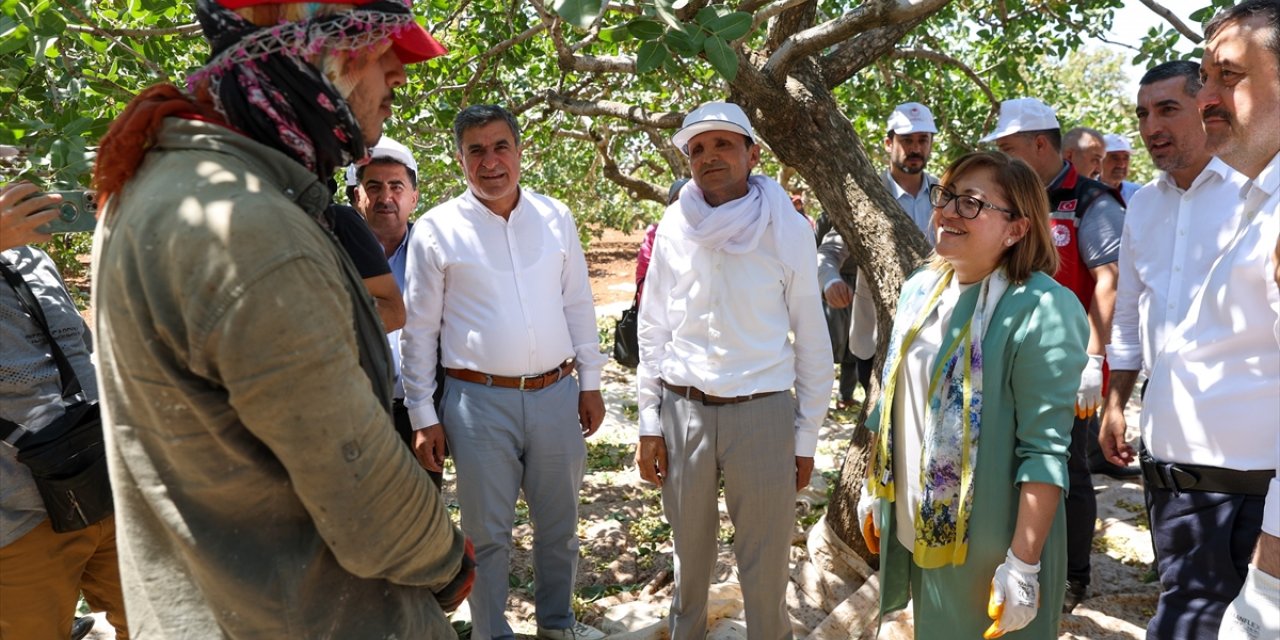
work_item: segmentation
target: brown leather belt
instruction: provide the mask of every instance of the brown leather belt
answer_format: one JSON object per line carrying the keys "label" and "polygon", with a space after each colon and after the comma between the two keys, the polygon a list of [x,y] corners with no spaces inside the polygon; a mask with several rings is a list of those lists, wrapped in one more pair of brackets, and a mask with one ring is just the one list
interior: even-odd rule
{"label": "brown leather belt", "polygon": [[556,368],[541,374],[515,377],[492,375],[465,369],[445,368],[447,375],[464,381],[496,387],[517,389],[523,391],[536,391],[551,385],[568,376],[574,371],[575,361],[571,359],[566,361]]}
{"label": "brown leather belt", "polygon": [[730,397],[720,397],[707,394],[692,386],[678,386],[662,381],[662,386],[675,394],[692,401],[700,402],[706,406],[716,406],[737,404],[770,396],[782,392],[776,391],[762,392],[744,396]]}

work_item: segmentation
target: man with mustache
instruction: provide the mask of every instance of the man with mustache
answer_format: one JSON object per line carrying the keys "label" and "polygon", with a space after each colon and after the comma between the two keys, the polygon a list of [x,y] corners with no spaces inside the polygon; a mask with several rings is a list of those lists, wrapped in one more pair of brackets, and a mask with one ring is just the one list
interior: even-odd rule
{"label": "man with mustache", "polygon": [[690,112],[671,141],[688,156],[693,181],[667,209],[657,233],[638,322],[640,362],[636,373],[641,432],[637,460],[641,478],[662,487],[664,513],[672,528],[676,568],[675,591],[668,620],[672,640],[706,639],[708,591],[715,564],[719,513],[717,496],[722,477],[725,499],[731,521],[749,638],[783,639],[793,635],[786,607],[788,557],[794,526],[795,494],[809,484],[818,434],[832,390],[831,345],[822,320],[811,227],[795,211],[787,193],[776,181],[750,173],[761,157],[750,122],[738,104],[711,101]]}
{"label": "man with mustache", "polygon": [[[865,275],[854,262],[841,234],[833,228],[823,238],[819,247],[818,269],[825,305],[836,312],[853,306],[845,315],[847,327],[847,346],[837,360],[841,365],[838,407],[843,408],[851,404],[855,380],[869,391],[876,346],[877,315]],[[889,157],[889,165],[882,177],[882,183],[931,244],[937,241],[930,229],[932,210],[928,194],[939,179],[924,171],[931,157],[933,138],[937,130],[931,111],[922,104],[909,101],[895,108],[888,120],[884,147]],[[843,348],[845,341],[832,341]]]}
{"label": "man with mustache", "polygon": [[[1144,449],[1142,461],[1161,586],[1160,602],[1148,627],[1148,638],[1274,638],[1280,633],[1280,494],[1275,475],[1280,462],[1280,434],[1275,413],[1280,377],[1280,348],[1276,333],[1280,317],[1280,288],[1275,281],[1274,249],[1280,230],[1280,39],[1280,0],[1248,0],[1219,13],[1207,24],[1200,79],[1204,84],[1196,96],[1208,150],[1249,180],[1228,201],[1206,201],[1192,216],[1210,215],[1213,208],[1238,208],[1238,218],[1228,222],[1227,240],[1201,281],[1183,317],[1174,317],[1161,341],[1155,342],[1141,421]],[[1134,452],[1112,434],[1115,459],[1128,460]]]}
{"label": "man with mustache", "polygon": [[1079,175],[1097,179],[1105,156],[1105,144],[1102,134],[1094,129],[1086,127],[1077,127],[1068,131],[1063,137],[1063,159],[1072,164]]}
{"label": "man with mustache", "polygon": [[[454,459],[463,531],[476,542],[477,582],[469,601],[473,624],[472,637],[481,640],[514,638],[505,613],[516,501],[523,491],[533,525],[534,590],[538,637],[554,640],[597,640],[605,635],[574,618],[572,599],[578,561],[577,509],[586,456],[585,439],[598,430],[605,413],[599,382],[605,358],[599,348],[595,313],[585,259],[573,217],[563,203],[520,186],[522,147],[518,123],[510,111],[495,105],[472,105],[459,112],[454,121],[454,140],[468,189],[461,195],[434,208],[419,219],[408,246],[406,305],[409,311],[402,337],[402,371],[418,460],[430,471],[441,471],[446,443]],[[439,410],[432,404],[438,362],[446,373]]]}
{"label": "man with mustache", "polygon": [[1118,134],[1110,133],[1103,136],[1106,144],[1105,148],[1106,152],[1101,165],[1101,173],[1098,179],[1105,184],[1119,191],[1126,205],[1142,185],[1126,180],[1130,173],[1130,164],[1132,148],[1127,138]]}
{"label": "man with mustache", "polygon": [[211,49],[209,63],[189,76],[186,91],[168,84],[150,87],[130,103],[102,140],[93,178],[104,206],[95,240],[93,301],[99,339],[99,380],[117,521],[119,557],[132,638],[441,638],[454,634],[444,612],[459,605],[471,586],[470,544],[451,523],[438,491],[392,430],[390,360],[381,323],[355,267],[322,222],[335,169],[363,157],[381,135],[394,89],[406,83],[404,65],[445,53],[400,0],[357,0],[351,3],[278,3],[265,0],[198,0],[195,10]]}
{"label": "man with mustache", "polygon": [[1003,101],[995,131],[981,141],[994,142],[1001,151],[1028,164],[1047,186],[1052,237],[1062,261],[1054,279],[1073,291],[1089,314],[1090,338],[1087,350],[1090,359],[1081,376],[1068,465],[1070,488],[1066,499],[1068,584],[1063,613],[1069,613],[1086,597],[1091,578],[1091,549],[1097,510],[1091,472],[1087,461],[1096,416],[1105,386],[1105,347],[1110,338],[1114,306],[1118,255],[1124,212],[1118,192],[1097,181],[1079,174],[1062,156],[1060,126],[1053,109],[1036,98],[1023,98]]}
{"label": "man with mustache", "polygon": [[[407,250],[413,227],[410,217],[416,209],[419,199],[417,187],[418,166],[410,150],[404,145],[384,135],[371,150],[368,163],[349,166],[348,174],[357,184],[352,201],[382,247],[399,295],[406,291]],[[393,415],[396,431],[412,450],[413,433],[410,418],[404,400],[405,394],[400,365],[400,347],[402,325],[387,333],[391,353],[394,384],[393,401]],[[426,469],[438,487],[442,485],[444,475],[438,470]]]}
{"label": "man with mustache", "polygon": [[[1247,179],[1205,148],[1205,133],[1196,101],[1202,87],[1199,63],[1183,60],[1164,63],[1149,70],[1140,81],[1136,110],[1141,138],[1160,173],[1155,180],[1135,193],[1128,207],[1121,244],[1115,318],[1108,353],[1110,379],[1099,438],[1100,449],[1111,464],[1129,465],[1136,455],[1127,443],[1125,410],[1141,370],[1148,375],[1177,326],[1184,321],[1214,262],[1225,251],[1241,225],[1240,192]],[[1152,533],[1158,549],[1169,546],[1172,530],[1166,526],[1156,526],[1153,519]],[[1143,412],[1150,412],[1158,398],[1149,395]],[[1176,458],[1191,453],[1184,442],[1174,446],[1182,451]],[[1148,501],[1152,494],[1157,479],[1147,481]],[[1161,424],[1159,429],[1177,429],[1176,424]],[[1164,632],[1167,636],[1171,627],[1159,626]],[[1149,447],[1152,439],[1143,437]]]}

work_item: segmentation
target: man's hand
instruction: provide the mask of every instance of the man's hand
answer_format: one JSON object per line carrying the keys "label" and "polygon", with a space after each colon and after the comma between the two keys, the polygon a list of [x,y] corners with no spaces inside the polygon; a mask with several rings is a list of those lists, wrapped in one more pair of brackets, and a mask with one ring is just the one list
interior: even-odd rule
{"label": "man's hand", "polygon": [[1102,398],[1103,366],[1104,356],[1089,354],[1088,361],[1082,373],[1077,398],[1075,414],[1077,418],[1084,419],[1095,413],[1101,404]]}
{"label": "man's hand", "polygon": [[637,464],[642,479],[661,487],[666,477],[667,469],[667,452],[663,436],[641,436],[637,452]]}
{"label": "man's hand", "polygon": [[29,244],[44,242],[51,239],[51,235],[37,230],[37,228],[53,220],[59,215],[55,205],[62,200],[60,195],[42,194],[31,197],[41,191],[29,182],[18,182],[9,185],[0,190],[0,251]]}
{"label": "man's hand", "polygon": [[1108,406],[1103,413],[1100,426],[1098,443],[1103,454],[1107,460],[1113,464],[1123,467],[1127,466],[1134,460],[1136,453],[1132,446],[1128,444],[1125,437],[1127,425],[1123,411],[1112,406]]}
{"label": "man's hand", "polygon": [[579,404],[578,409],[580,424],[584,438],[593,435],[601,425],[605,414],[605,410],[602,396],[600,390],[581,391],[579,395]]}
{"label": "man's hand", "polygon": [[437,423],[413,432],[413,451],[420,464],[429,471],[442,473],[447,447],[447,442],[442,424]]}
{"label": "man's hand", "polygon": [[796,466],[796,489],[797,493],[801,491],[809,484],[814,466],[814,457],[795,456]]}
{"label": "man's hand", "polygon": [[828,306],[832,308],[843,308],[849,306],[853,299],[853,291],[843,280],[838,280],[833,282],[825,289],[823,294]]}

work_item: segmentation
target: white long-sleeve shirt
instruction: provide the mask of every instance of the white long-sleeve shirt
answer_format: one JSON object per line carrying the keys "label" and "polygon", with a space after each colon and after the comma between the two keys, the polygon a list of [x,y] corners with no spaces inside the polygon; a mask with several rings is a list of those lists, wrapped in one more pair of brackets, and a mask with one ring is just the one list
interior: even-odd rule
{"label": "white long-sleeve shirt", "polygon": [[734,397],[795,388],[797,403],[795,422],[796,456],[813,457],[834,380],[830,341],[821,307],[812,230],[801,215],[778,215],[782,230],[766,229],[755,250],[742,254],[706,249],[679,234],[680,204],[670,206],[657,232],[639,316],[638,333],[641,361],[637,371],[640,436],[662,436],[659,414],[662,381],[679,386],[692,386],[713,396]]}
{"label": "white long-sleeve shirt", "polygon": [[406,324],[402,331],[401,362],[406,404],[415,430],[440,422],[431,401],[436,385],[437,339],[444,366],[504,376],[536,375],[555,368],[568,358],[576,358],[581,390],[598,390],[605,356],[600,349],[586,262],[571,213],[561,202],[522,188],[517,206],[506,220],[491,211],[469,191],[436,207],[420,218],[410,241],[407,267]]}
{"label": "white long-sleeve shirt", "polygon": [[1163,345],[1170,330],[1185,317],[1195,295],[1204,283],[1210,268],[1238,231],[1240,216],[1240,192],[1248,179],[1215,157],[1185,190],[1179,189],[1169,175],[1164,172],[1131,197],[1125,219],[1119,257],[1119,277],[1110,346],[1106,349],[1111,369],[1148,371],[1157,350]]}
{"label": "white long-sleeve shirt", "polygon": [[1280,291],[1274,278],[1276,264],[1272,257],[1280,230],[1280,154],[1245,188],[1240,231],[1213,266],[1184,320],[1174,325],[1162,349],[1156,352],[1141,418],[1141,430],[1146,445],[1157,460],[1241,470],[1278,469],[1280,463],[1280,351],[1275,328],[1280,319]]}

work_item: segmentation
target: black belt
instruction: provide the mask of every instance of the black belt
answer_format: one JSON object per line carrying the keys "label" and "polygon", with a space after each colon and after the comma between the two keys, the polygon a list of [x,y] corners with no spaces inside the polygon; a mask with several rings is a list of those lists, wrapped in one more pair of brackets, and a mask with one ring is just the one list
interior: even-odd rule
{"label": "black belt", "polygon": [[1147,488],[1171,490],[1176,494],[1185,491],[1194,491],[1256,496],[1265,496],[1268,492],[1270,482],[1275,476],[1275,470],[1253,470],[1247,471],[1177,463],[1168,463],[1157,461],[1144,452],[1139,460]]}
{"label": "black belt", "polygon": [[672,385],[662,380],[662,386],[673,393],[689,400],[699,402],[706,406],[717,406],[737,404],[774,395],[781,392],[777,391],[762,392],[743,396],[729,397],[720,397],[707,394],[695,387]]}

